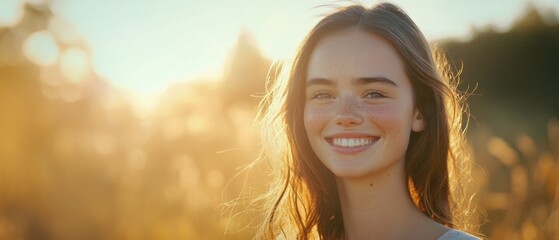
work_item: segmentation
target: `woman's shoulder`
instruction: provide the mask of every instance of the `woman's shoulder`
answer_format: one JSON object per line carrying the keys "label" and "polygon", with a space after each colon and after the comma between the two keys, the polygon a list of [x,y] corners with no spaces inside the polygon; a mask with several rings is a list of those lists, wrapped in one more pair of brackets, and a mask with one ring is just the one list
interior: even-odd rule
{"label": "woman's shoulder", "polygon": [[446,232],[440,237],[436,240],[478,240],[481,239],[466,233],[455,229],[451,229]]}

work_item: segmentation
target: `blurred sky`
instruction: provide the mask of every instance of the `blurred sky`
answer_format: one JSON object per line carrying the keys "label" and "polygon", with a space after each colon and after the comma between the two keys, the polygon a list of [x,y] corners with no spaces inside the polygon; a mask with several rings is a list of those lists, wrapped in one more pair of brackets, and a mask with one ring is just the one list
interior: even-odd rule
{"label": "blurred sky", "polygon": [[[241,31],[247,31],[253,36],[255,42],[265,56],[272,59],[281,59],[291,54],[306,33],[318,20],[320,14],[327,12],[329,8],[316,6],[332,3],[346,6],[348,2],[341,2],[318,0],[236,0],[201,0],[197,1],[181,0],[46,0],[51,3],[55,13],[73,25],[86,40],[93,51],[93,66],[97,73],[111,80],[116,85],[126,90],[143,94],[152,94],[160,91],[174,81],[192,80],[209,78],[218,79],[229,54],[234,46]],[[530,1],[541,9],[551,9],[559,15],[559,0],[477,0],[459,1],[437,0],[396,0],[392,1],[404,9],[416,22],[429,40],[437,40],[443,38],[467,38],[474,27],[483,27],[491,24],[502,30],[506,30],[515,19],[524,12]],[[20,17],[22,3],[30,0],[0,0],[0,24],[9,25]],[[379,1],[358,1],[368,6]],[[40,0],[34,0],[30,2],[43,2]]]}

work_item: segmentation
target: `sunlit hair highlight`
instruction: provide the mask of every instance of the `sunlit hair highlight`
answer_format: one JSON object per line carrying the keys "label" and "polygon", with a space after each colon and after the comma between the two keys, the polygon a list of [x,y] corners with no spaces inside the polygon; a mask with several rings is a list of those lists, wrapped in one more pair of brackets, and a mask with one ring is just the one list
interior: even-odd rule
{"label": "sunlit hair highlight", "polygon": [[267,85],[267,92],[259,107],[258,119],[263,147],[262,158],[268,162],[274,178],[269,190],[263,197],[266,214],[255,239],[275,239],[282,236],[288,239],[339,239],[344,237],[344,227],[335,176],[325,167],[312,150],[303,123],[306,75],[310,55],[319,41],[333,34],[352,27],[383,37],[396,49],[405,65],[406,73],[412,84],[416,106],[422,114],[425,122],[425,131],[411,134],[409,146],[406,155],[405,173],[407,178],[410,195],[419,210],[434,220],[446,226],[474,233],[477,229],[472,223],[473,209],[466,186],[469,182],[469,159],[464,148],[463,99],[456,89],[458,82],[442,53],[432,50],[422,33],[408,15],[395,5],[383,3],[368,9],[358,5],[339,8],[321,20],[306,37],[292,60],[273,67],[282,70],[276,79],[270,79]]}

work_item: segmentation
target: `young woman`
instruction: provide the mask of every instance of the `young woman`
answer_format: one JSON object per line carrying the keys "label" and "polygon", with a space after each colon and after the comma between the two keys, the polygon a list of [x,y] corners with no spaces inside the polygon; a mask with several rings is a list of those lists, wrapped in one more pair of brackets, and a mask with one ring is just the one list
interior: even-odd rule
{"label": "young woman", "polygon": [[467,177],[466,158],[461,150],[463,144],[461,99],[443,61],[437,62],[424,36],[411,19],[400,8],[385,2],[369,9],[359,6],[343,7],[323,18],[309,33],[291,64],[283,66],[284,71],[272,84],[260,107],[260,124],[263,128],[264,155],[272,164],[276,180],[265,197],[267,214],[255,239],[477,239],[463,231],[471,231],[469,202],[464,193],[463,179]]}

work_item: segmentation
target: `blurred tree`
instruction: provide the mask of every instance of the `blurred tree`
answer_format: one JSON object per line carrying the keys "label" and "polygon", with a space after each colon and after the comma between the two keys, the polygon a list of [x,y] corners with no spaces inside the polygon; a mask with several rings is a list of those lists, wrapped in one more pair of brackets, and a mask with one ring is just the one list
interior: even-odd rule
{"label": "blurred tree", "polygon": [[[47,4],[25,4],[23,18],[16,26],[0,29],[0,221],[0,239],[107,239],[113,232],[112,222],[118,213],[114,208],[119,176],[108,171],[118,165],[120,152],[117,146],[123,142],[128,130],[134,131],[129,112],[123,102],[104,80],[100,79],[92,71],[84,71],[85,75],[82,81],[76,82],[66,78],[63,73],[63,62],[59,58],[58,52],[53,53],[53,59],[44,65],[37,65],[25,51],[25,44],[34,33],[43,32],[51,38],[56,51],[70,48],[75,51],[85,48],[83,42],[67,43],[61,42],[56,33],[52,32],[52,21],[55,16]],[[33,49],[29,54],[41,54],[44,48]],[[118,160],[108,165],[107,159]],[[128,128],[118,128],[124,123]],[[62,29],[67,32],[72,30]]]}
{"label": "blurred tree", "polygon": [[261,99],[254,96],[264,94],[264,82],[271,64],[271,61],[265,58],[260,52],[252,36],[245,30],[240,33],[236,46],[232,51],[224,70],[222,89],[222,100],[226,106],[239,101],[253,104]]}
{"label": "blurred tree", "polygon": [[545,124],[551,117],[559,115],[559,23],[555,22],[551,24],[546,23],[536,8],[531,7],[524,17],[520,18],[510,31],[502,33],[491,31],[479,32],[470,42],[448,42],[444,43],[452,62],[459,68],[463,65],[462,82],[462,89],[475,90],[469,100],[471,111],[475,120],[473,126],[487,124],[498,134],[508,139],[514,139],[517,133],[524,132],[535,135],[538,139],[544,139],[546,133]]}
{"label": "blurred tree", "polygon": [[33,154],[29,151],[31,146],[37,146],[37,138],[44,138],[45,131],[37,126],[42,100],[38,78],[40,69],[25,58],[21,50],[25,39],[34,32],[45,28],[51,13],[48,9],[26,5],[25,10],[26,14],[18,25],[8,28],[0,27],[0,238],[39,239],[49,239],[51,235],[47,225],[46,210],[39,200],[44,198],[43,175],[34,168],[29,168],[29,164],[35,164],[38,159],[32,158]]}

